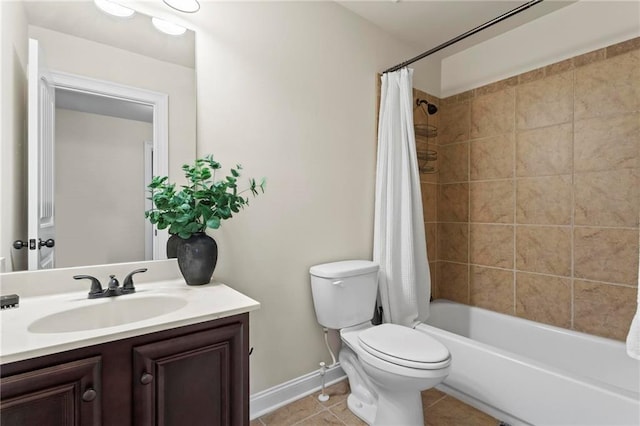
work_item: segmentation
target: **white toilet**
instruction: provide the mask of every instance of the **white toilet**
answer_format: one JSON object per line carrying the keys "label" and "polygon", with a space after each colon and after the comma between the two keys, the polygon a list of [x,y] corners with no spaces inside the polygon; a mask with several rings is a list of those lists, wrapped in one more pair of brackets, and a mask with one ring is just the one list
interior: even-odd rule
{"label": "white toilet", "polygon": [[339,330],[343,344],[339,356],[341,366],[348,376],[351,392],[348,398],[348,406],[351,411],[370,425],[383,425],[406,426],[423,425],[423,412],[420,392],[436,385],[446,378],[450,369],[451,355],[445,346],[429,336],[411,328],[394,324],[384,324],[373,326],[370,321],[373,315],[378,285],[378,265],[370,261],[352,260],[317,265],[310,268],[313,299],[318,322],[324,327]]}

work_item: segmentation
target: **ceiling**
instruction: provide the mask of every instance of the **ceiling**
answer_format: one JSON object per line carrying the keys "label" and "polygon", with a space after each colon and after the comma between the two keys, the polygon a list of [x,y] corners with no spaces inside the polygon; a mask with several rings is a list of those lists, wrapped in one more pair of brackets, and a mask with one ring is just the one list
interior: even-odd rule
{"label": "ceiling", "polygon": [[[415,47],[416,55],[420,54],[499,16],[527,2],[506,0],[500,1],[461,1],[455,0],[427,1],[338,1],[339,4],[376,25],[397,39]],[[575,1],[548,0],[537,4],[524,11],[443,50],[435,56],[439,58],[446,57],[559,9]]]}

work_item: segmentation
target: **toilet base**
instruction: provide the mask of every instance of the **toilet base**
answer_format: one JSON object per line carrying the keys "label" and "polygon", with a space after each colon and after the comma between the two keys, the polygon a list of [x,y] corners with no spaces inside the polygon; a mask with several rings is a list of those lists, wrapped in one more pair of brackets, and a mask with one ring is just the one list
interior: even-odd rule
{"label": "toilet base", "polygon": [[395,426],[399,425],[408,426],[423,426],[424,422],[423,409],[421,397],[421,392],[410,391],[408,392],[401,392],[379,393],[377,402],[378,404],[377,414],[372,424],[374,426]]}
{"label": "toilet base", "polygon": [[376,404],[370,404],[358,398],[358,396],[353,393],[350,393],[347,400],[347,405],[350,411],[358,417],[369,425],[373,424],[376,414],[377,408]]}

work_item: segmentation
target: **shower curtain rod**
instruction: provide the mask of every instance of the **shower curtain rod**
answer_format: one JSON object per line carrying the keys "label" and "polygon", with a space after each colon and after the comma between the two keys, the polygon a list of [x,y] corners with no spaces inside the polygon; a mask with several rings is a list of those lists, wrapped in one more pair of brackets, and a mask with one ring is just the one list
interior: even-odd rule
{"label": "shower curtain rod", "polygon": [[544,0],[532,0],[511,10],[493,19],[458,36],[427,51],[415,57],[386,70],[382,73],[386,73],[396,71],[445,48],[496,24],[529,8],[543,1]]}

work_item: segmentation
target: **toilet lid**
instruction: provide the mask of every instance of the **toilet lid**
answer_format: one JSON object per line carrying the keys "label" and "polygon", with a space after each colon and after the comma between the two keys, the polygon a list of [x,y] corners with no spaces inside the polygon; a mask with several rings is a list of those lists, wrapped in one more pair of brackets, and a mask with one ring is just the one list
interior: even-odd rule
{"label": "toilet lid", "polygon": [[414,368],[431,369],[437,368],[442,362],[450,360],[450,353],[444,345],[426,334],[408,327],[392,324],[382,324],[367,329],[358,334],[358,338],[361,347],[372,355],[382,359],[396,364]]}

